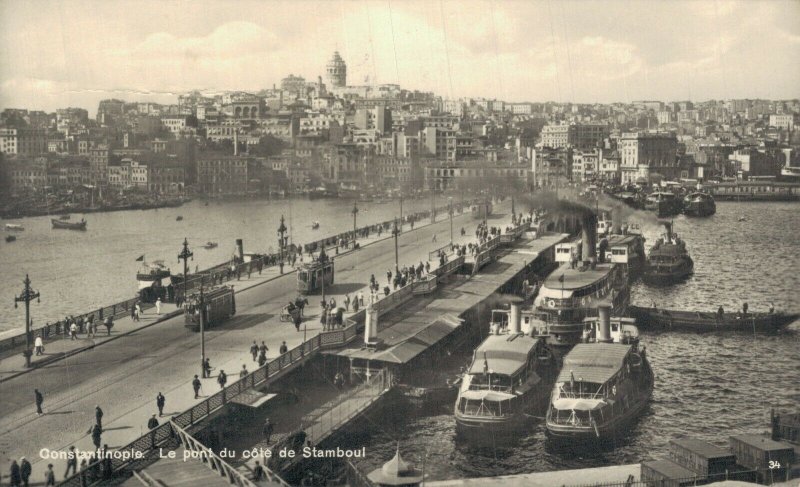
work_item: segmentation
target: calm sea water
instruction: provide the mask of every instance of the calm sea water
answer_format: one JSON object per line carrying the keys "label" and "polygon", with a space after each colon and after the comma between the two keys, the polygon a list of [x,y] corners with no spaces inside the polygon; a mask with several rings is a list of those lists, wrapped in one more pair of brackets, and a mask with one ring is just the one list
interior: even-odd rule
{"label": "calm sea water", "polygon": [[[24,328],[24,308],[15,309],[13,297],[22,291],[25,274],[29,274],[34,288],[41,292],[41,303],[31,304],[31,315],[35,326],[73,314],[81,313],[133,297],[137,290],[135,275],[140,266],[136,259],[144,253],[148,261],[161,260],[176,273],[182,272],[182,264],[177,258],[184,238],[188,238],[195,259],[190,264],[201,269],[230,260],[235,250],[235,238],[243,238],[245,252],[266,252],[278,248],[277,228],[283,214],[293,243],[302,244],[352,229],[352,202],[334,199],[287,199],[270,201],[264,200],[230,201],[205,205],[200,201],[193,201],[179,208],[72,215],[72,222],[84,217],[88,222],[87,232],[51,229],[50,217],[35,217],[9,221],[0,220],[0,233],[9,234],[1,229],[9,222],[24,225],[25,231],[14,232],[18,240],[10,244],[0,239],[0,275],[4,279],[0,291],[0,331]],[[384,203],[358,203],[357,225],[362,225],[393,219],[400,214],[399,201]],[[430,209],[430,199],[404,200],[403,214]],[[206,250],[201,246],[209,241],[218,242],[218,248]],[[312,221],[319,221],[320,227],[314,231],[311,227]],[[437,197],[436,206],[444,206],[445,202]],[[180,214],[182,221],[175,221]]]}
{"label": "calm sea water", "polygon": [[[405,458],[420,468],[424,465],[429,480],[488,476],[638,462],[667,455],[669,439],[687,434],[724,446],[730,434],[763,432],[768,429],[769,407],[795,410],[800,400],[800,324],[794,323],[787,332],[774,336],[706,334],[642,333],[656,377],[653,401],[624,442],[602,450],[574,452],[558,451],[546,442],[543,420],[535,420],[515,445],[478,446],[456,437],[451,403],[436,411],[419,411],[409,407],[400,409],[390,420],[372,423],[369,434],[354,440],[352,447],[366,446],[369,454],[359,465],[368,472],[392,457],[399,439]],[[751,310],[766,310],[772,301],[778,310],[800,311],[800,247],[797,236],[800,225],[800,205],[789,203],[731,203],[718,203],[718,214],[706,219],[675,218],[675,226],[695,261],[695,275],[685,283],[667,288],[652,288],[640,283],[634,285],[633,302],[647,306],[655,300],[660,307],[711,310],[721,305],[734,310],[747,301]],[[634,215],[644,227],[648,250],[661,231],[649,214]]]}

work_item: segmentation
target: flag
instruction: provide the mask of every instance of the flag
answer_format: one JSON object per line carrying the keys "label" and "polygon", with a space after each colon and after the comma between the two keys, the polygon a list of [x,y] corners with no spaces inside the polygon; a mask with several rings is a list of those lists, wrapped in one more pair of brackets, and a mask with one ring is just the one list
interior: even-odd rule
{"label": "flag", "polygon": [[564,274],[562,274],[558,279],[559,282],[564,283]]}
{"label": "flag", "polygon": [[486,352],[484,352],[484,366],[483,371],[484,375],[488,374],[489,368],[487,359],[486,354]]}
{"label": "flag", "polygon": [[144,254],[142,255],[135,260],[137,261],[144,261],[145,254],[144,256]]}
{"label": "flag", "polygon": [[575,379],[572,371],[570,371],[570,386],[571,392],[574,392],[575,386]]}

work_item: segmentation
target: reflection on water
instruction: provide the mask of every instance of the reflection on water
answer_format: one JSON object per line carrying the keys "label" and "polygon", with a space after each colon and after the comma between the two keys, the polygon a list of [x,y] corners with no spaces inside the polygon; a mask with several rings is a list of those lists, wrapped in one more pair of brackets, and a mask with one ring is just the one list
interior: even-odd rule
{"label": "reflection on water", "polygon": [[[371,436],[357,440],[353,447],[366,446],[370,455],[358,465],[369,471],[392,457],[398,438],[402,444],[404,456],[419,468],[424,464],[428,480],[505,475],[528,472],[634,463],[667,455],[669,439],[685,434],[723,445],[731,434],[767,431],[769,406],[793,410],[800,401],[800,330],[798,322],[783,334],[772,336],[746,334],[690,334],[642,332],[655,375],[655,390],[651,404],[624,440],[607,448],[566,452],[547,443],[543,419],[536,420],[514,445],[475,446],[457,438],[451,404],[434,411],[419,411],[406,407],[390,421],[372,425]],[[800,311],[797,293],[800,288],[800,247],[797,242],[797,230],[800,226],[800,206],[793,203],[718,203],[717,214],[707,219],[675,218],[675,229],[685,241],[695,264],[695,273],[687,282],[670,287],[650,287],[638,282],[633,287],[633,303],[648,306],[654,301],[662,308],[714,310],[720,305],[735,310],[747,301],[751,310],[766,310],[773,301],[777,310]],[[645,230],[648,250],[660,233],[659,227],[647,223]]]}

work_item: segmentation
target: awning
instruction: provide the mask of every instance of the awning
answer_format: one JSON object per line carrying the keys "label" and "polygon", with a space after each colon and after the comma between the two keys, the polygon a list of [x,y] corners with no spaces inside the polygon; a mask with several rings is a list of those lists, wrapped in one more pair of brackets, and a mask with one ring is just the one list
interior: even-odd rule
{"label": "awning", "polygon": [[253,408],[258,408],[278,395],[274,393],[263,393],[252,389],[243,392],[230,400],[230,402]]}
{"label": "awning", "polygon": [[513,395],[513,394],[496,391],[484,390],[469,390],[460,394],[461,397],[470,400],[485,400],[497,402],[511,399],[517,396]]}
{"label": "awning", "polygon": [[586,399],[564,398],[558,398],[553,403],[553,407],[559,410],[578,410],[587,411],[597,410],[603,407],[605,404],[604,400],[600,399]]}

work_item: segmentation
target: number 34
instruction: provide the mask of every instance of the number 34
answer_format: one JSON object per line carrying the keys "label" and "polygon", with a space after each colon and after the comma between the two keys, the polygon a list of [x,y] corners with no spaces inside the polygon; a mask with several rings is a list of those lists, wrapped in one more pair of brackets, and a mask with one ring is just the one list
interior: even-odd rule
{"label": "number 34", "polygon": [[779,461],[769,461],[769,469],[777,469],[781,468],[781,465]]}

